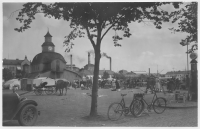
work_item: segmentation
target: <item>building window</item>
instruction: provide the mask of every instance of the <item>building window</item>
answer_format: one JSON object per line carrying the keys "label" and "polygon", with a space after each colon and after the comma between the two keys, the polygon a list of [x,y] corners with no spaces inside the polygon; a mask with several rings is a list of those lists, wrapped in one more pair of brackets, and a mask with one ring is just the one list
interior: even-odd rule
{"label": "building window", "polygon": [[10,70],[14,71],[14,67],[9,67]]}

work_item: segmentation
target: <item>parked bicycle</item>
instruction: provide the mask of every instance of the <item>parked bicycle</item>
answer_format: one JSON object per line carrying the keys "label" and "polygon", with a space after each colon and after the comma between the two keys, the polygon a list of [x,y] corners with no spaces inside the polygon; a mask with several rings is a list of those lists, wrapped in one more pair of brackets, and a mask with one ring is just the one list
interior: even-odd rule
{"label": "parked bicycle", "polygon": [[[159,92],[155,90],[153,91],[154,95],[150,104],[148,104],[144,98],[144,94],[145,95],[143,92],[142,97],[140,93],[140,99],[136,98],[133,100],[135,101],[132,107],[131,108],[132,111],[131,111],[134,116],[136,117],[140,116],[143,113],[144,109],[146,103],[147,107],[147,110],[150,111],[151,111],[152,107],[154,111],[158,114],[160,114],[164,112],[166,108],[166,99],[161,97],[158,97],[156,93]],[[137,94],[134,95],[137,96]]]}
{"label": "parked bicycle", "polygon": [[134,113],[137,114],[141,114],[142,111],[140,110],[137,111],[132,109],[133,107],[133,105],[140,105],[135,103],[139,103],[138,102],[140,103],[140,101],[135,101],[138,96],[133,96],[133,99],[129,107],[127,107],[125,103],[124,96],[128,95],[126,94],[121,94],[122,99],[121,100],[120,102],[115,102],[110,105],[108,109],[107,115],[109,119],[114,121],[115,120],[121,119],[120,118],[123,114],[128,115],[130,111],[133,116],[133,113],[132,111],[136,111]]}

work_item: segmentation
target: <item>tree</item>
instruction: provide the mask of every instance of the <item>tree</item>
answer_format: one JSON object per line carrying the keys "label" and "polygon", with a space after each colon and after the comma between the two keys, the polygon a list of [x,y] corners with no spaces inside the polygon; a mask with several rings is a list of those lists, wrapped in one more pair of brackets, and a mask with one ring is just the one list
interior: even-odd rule
{"label": "tree", "polygon": [[189,34],[186,38],[181,40],[180,44],[183,46],[188,45],[186,44],[194,43],[191,48],[191,49],[188,50],[188,53],[191,53],[198,49],[197,42],[197,10],[197,2],[193,2],[186,4],[184,8],[180,8],[179,10],[172,12],[169,14],[169,18],[172,19],[172,23],[176,23],[177,22],[179,26],[177,27],[179,28],[171,28],[169,29],[175,32],[185,32]]}
{"label": "tree", "polygon": [[119,73],[114,73],[114,77],[117,79],[121,79],[124,80],[125,78],[125,76],[123,74]]}
{"label": "tree", "polygon": [[25,74],[25,71],[21,70],[17,70],[16,73],[16,78],[21,79],[25,76],[26,72]]}
{"label": "tree", "polygon": [[109,73],[105,71],[103,74],[102,79],[108,79],[109,77]]}
{"label": "tree", "polygon": [[12,73],[9,69],[5,68],[3,70],[3,78],[6,82],[7,81],[11,79],[13,79],[13,77]]}
{"label": "tree", "polygon": [[[90,116],[97,116],[97,106],[98,84],[99,67],[101,55],[100,53],[101,51],[101,44],[105,36],[110,30],[117,31],[123,31],[123,36],[116,35],[112,37],[114,42],[114,46],[122,46],[117,41],[124,39],[121,37],[129,37],[131,36],[130,32],[130,28],[128,27],[129,23],[134,22],[145,22],[145,20],[150,20],[154,24],[156,28],[160,29],[161,27],[162,21],[168,21],[168,19],[164,17],[165,12],[157,7],[169,3],[151,2],[145,2],[119,3],[115,3],[54,3],[50,4],[40,3],[28,3],[24,4],[22,9],[20,10],[17,19],[22,25],[21,27],[14,29],[19,32],[22,32],[30,27],[30,23],[34,20],[37,13],[44,13],[44,16],[49,18],[53,17],[56,19],[62,19],[70,22],[70,26],[73,30],[71,31],[69,35],[65,36],[66,40],[64,42],[64,46],[66,46],[66,51],[70,51],[73,46],[74,45],[72,41],[78,37],[84,37],[86,33],[94,49],[95,55],[95,63],[92,93]],[[173,5],[177,5],[176,3]]]}

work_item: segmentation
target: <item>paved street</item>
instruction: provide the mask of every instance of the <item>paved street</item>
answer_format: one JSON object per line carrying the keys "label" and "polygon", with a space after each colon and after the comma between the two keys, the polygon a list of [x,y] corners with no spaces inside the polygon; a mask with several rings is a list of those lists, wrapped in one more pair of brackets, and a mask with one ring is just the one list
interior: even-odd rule
{"label": "paved street", "polygon": [[[125,98],[126,104],[130,104],[133,94],[127,90],[123,90],[119,92],[115,91],[111,91],[110,89],[99,89],[98,107],[98,111],[99,117],[94,119],[86,117],[89,115],[91,99],[86,93],[90,93],[90,90],[82,90],[78,89],[76,90],[68,90],[67,96],[63,96],[49,95],[44,94],[43,96],[36,96],[33,92],[23,95],[30,99],[33,99],[39,103],[38,109],[42,112],[38,119],[35,126],[76,126],[80,127],[91,126],[97,126],[95,127],[106,126],[104,127],[110,126],[119,127],[117,126],[146,127],[151,127],[155,126],[158,127],[162,126],[167,127],[171,126],[176,127],[190,127],[197,126],[197,108],[177,109],[168,109],[162,114],[157,114],[154,112],[150,112],[148,116],[145,112],[141,117],[135,118],[130,114],[121,118],[120,120],[116,121],[112,121],[108,120],[107,115],[108,106],[113,102],[120,102],[120,93],[129,93]],[[13,121],[9,122],[3,124],[5,125],[12,126],[18,126],[17,121]],[[149,98],[151,97],[146,97]]]}

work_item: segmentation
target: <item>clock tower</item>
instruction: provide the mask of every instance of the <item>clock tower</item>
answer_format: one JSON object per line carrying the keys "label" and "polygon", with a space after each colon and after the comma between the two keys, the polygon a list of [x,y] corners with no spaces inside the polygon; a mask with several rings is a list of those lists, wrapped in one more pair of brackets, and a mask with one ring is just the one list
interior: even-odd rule
{"label": "clock tower", "polygon": [[45,41],[42,45],[42,52],[55,52],[55,46],[52,42],[52,37],[50,33],[49,34],[49,30],[46,35],[43,37],[45,37]]}

